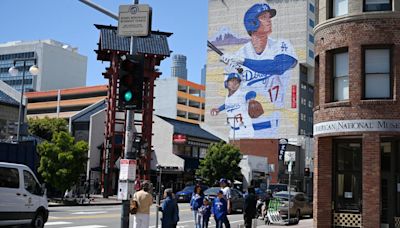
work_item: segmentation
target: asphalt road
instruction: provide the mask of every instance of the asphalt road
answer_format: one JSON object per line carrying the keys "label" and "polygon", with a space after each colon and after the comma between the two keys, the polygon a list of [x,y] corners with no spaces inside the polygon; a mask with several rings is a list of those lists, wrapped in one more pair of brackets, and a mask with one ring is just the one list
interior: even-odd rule
{"label": "asphalt road", "polygon": [[[79,207],[75,206],[73,207],[51,207],[50,210],[49,220],[45,225],[46,228],[92,228],[115,227],[120,227],[121,213],[121,206],[89,206]],[[180,215],[180,220],[177,227],[194,227],[194,221],[188,203],[179,203]],[[243,218],[242,214],[234,214],[228,216],[231,226],[235,227],[239,224],[243,224]],[[156,218],[156,210],[154,205],[152,206],[150,217],[150,228],[155,228]],[[209,227],[215,227],[215,223],[212,218],[210,218],[211,222]],[[131,228],[133,219],[131,217],[130,222],[130,226]],[[161,217],[161,213],[159,213],[159,217]]]}

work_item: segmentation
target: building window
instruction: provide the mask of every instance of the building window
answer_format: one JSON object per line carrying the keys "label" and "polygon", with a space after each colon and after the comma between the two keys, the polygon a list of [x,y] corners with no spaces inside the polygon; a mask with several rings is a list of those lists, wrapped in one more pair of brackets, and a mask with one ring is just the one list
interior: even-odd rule
{"label": "building window", "polygon": [[392,9],[392,4],[391,0],[364,0],[364,12],[377,11],[391,11]]}
{"label": "building window", "polygon": [[313,20],[311,19],[309,19],[309,26],[313,28],[314,28],[315,24]]}
{"label": "building window", "polygon": [[207,149],[207,148],[200,147],[199,153],[200,151],[199,156],[199,158],[205,158],[206,157]]}
{"label": "building window", "polygon": [[390,61],[391,63],[390,54],[390,49],[365,49],[364,52],[365,57],[364,62],[364,68],[365,72],[364,79],[364,89],[365,99],[384,99],[391,98],[391,86]]}
{"label": "building window", "polygon": [[313,59],[314,57],[314,52],[311,50],[308,51],[308,56]]}
{"label": "building window", "polygon": [[334,175],[333,173],[334,181],[334,193],[333,198],[335,211],[361,211],[362,189],[362,148],[360,140],[348,141],[338,140],[334,142]]}
{"label": "building window", "polygon": [[309,42],[314,43],[314,36],[310,34],[309,35]]}
{"label": "building window", "polygon": [[336,17],[348,14],[348,0],[333,0],[332,5],[332,17]]}
{"label": "building window", "polygon": [[334,101],[338,101],[345,100],[349,99],[349,71],[348,56],[348,52],[346,51],[347,52],[338,53],[334,54],[333,59],[333,87],[334,85],[333,91]]}
{"label": "building window", "polygon": [[313,4],[311,3],[309,3],[309,10],[313,13],[315,13],[315,8]]}

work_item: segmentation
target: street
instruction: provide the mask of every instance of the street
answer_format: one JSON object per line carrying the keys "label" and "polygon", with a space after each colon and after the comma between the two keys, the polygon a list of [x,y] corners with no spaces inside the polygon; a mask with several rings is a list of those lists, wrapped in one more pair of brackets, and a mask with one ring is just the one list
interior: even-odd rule
{"label": "street", "polygon": [[[49,219],[45,226],[51,228],[91,228],[114,227],[120,227],[120,222],[121,206],[117,205],[118,206],[88,206],[80,207],[76,206],[72,207],[50,207],[50,212]],[[194,221],[188,203],[179,203],[180,215],[180,220],[177,227],[194,227]],[[238,213],[238,214],[229,215],[230,222],[233,227],[237,227],[238,224],[242,224],[243,222],[242,214]],[[156,220],[156,210],[154,204],[151,209],[150,220],[150,228],[154,228]],[[211,222],[209,227],[215,227],[215,223],[211,217]],[[130,227],[132,227],[133,218],[131,216],[130,223]],[[158,216],[161,217],[161,211]]]}

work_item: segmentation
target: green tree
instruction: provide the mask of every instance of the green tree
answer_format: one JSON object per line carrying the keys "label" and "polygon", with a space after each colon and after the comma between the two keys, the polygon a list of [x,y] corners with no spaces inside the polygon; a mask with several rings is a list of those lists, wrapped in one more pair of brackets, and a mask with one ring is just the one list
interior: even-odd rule
{"label": "green tree", "polygon": [[37,118],[31,118],[28,120],[29,126],[29,133],[32,134],[49,141],[53,139],[53,134],[61,131],[66,132],[68,131],[67,125],[67,121],[65,119],[59,118],[52,118],[46,117],[41,119]]}
{"label": "green tree", "polygon": [[237,179],[241,179],[241,170],[239,166],[240,161],[242,156],[239,149],[233,145],[227,144],[224,142],[218,142],[220,143],[211,144],[208,149],[207,153],[204,159],[200,161],[199,169],[196,171],[196,175],[200,176],[208,185],[212,185],[221,178],[225,178],[231,180]]}
{"label": "green tree", "polygon": [[80,174],[85,172],[84,168],[87,158],[88,144],[82,140],[74,144],[74,138],[68,132],[61,131],[53,134],[53,138],[50,142],[46,141],[38,145],[38,151],[40,155],[40,164],[38,171],[45,181],[57,189],[63,192],[78,182]]}

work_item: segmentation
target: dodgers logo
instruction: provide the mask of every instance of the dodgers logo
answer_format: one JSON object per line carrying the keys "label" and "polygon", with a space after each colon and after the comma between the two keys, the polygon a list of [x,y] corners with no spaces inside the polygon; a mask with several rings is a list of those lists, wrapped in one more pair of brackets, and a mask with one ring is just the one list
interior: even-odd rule
{"label": "dodgers logo", "polygon": [[234,104],[230,105],[226,105],[226,112],[234,112],[232,111],[236,110],[240,108],[240,104]]}

